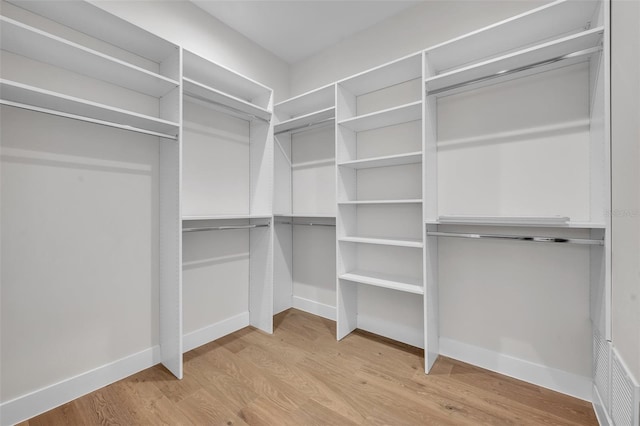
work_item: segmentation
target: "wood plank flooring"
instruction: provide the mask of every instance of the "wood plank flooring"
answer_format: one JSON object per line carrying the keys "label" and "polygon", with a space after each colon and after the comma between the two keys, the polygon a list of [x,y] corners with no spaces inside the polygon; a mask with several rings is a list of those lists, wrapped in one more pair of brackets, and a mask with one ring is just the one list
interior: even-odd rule
{"label": "wood plank flooring", "polygon": [[153,367],[22,423],[22,426],[53,425],[342,425],[598,425],[590,403],[443,357],[439,358],[429,376],[423,374],[423,359],[421,350],[358,330],[339,342],[335,341],[335,322],[292,309],[275,316],[275,334],[271,336],[251,328],[247,328],[185,354],[184,379],[179,382],[162,366]]}

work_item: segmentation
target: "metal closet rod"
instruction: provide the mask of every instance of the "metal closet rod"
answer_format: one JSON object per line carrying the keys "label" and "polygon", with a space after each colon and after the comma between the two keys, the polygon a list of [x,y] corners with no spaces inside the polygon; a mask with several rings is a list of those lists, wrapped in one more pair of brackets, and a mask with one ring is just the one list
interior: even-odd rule
{"label": "metal closet rod", "polygon": [[309,123],[295,127],[290,129],[284,130],[279,131],[274,133],[274,136],[277,135],[285,133],[293,132],[299,130],[318,125],[331,122],[334,122],[335,118],[336,117],[332,117],[332,118],[325,119],[320,121]]}
{"label": "metal closet rod", "polygon": [[187,91],[185,91],[185,95],[203,102],[219,106],[223,108],[253,119],[256,119],[270,124],[270,120],[265,119],[261,117],[251,114],[247,112],[230,106],[223,103],[214,101]]}
{"label": "metal closet rod", "polygon": [[271,225],[267,223],[268,224],[260,224],[238,225],[231,225],[211,227],[203,227],[183,228],[181,232],[196,232],[203,231],[226,230],[250,229],[265,227],[269,227]]}
{"label": "metal closet rod", "polygon": [[464,238],[479,239],[491,239],[508,240],[543,243],[564,243],[586,245],[604,245],[604,241],[597,239],[586,239],[564,238],[558,237],[536,236],[509,235],[489,234],[461,233],[447,232],[427,231],[427,236]]}
{"label": "metal closet rod", "polygon": [[431,91],[427,90],[427,95],[433,95],[452,90],[485,81],[524,71],[530,69],[551,64],[568,59],[592,54],[603,50],[601,46],[594,47],[571,53],[560,56],[547,60],[538,62],[515,68],[497,72],[488,76],[479,77],[474,79],[437,89]]}
{"label": "metal closet rod", "polygon": [[307,226],[319,226],[334,227],[337,225],[333,224],[319,223],[307,222],[303,223],[293,222],[275,222],[278,224],[300,225]]}

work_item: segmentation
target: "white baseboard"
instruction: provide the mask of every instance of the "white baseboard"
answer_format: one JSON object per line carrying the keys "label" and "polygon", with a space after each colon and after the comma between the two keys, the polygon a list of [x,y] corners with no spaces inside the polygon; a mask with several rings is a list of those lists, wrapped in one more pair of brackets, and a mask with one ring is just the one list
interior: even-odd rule
{"label": "white baseboard", "polygon": [[336,319],[336,307],[324,304],[311,300],[302,298],[297,296],[293,296],[293,308],[295,308],[321,317],[335,321]]}
{"label": "white baseboard", "polygon": [[157,364],[160,362],[160,346],[156,346],[112,362],[30,393],[0,404],[0,425],[5,426],[18,423],[43,413],[68,402]]}
{"label": "white baseboard", "polygon": [[613,423],[608,414],[603,401],[598,391],[596,386],[594,384],[593,389],[593,400],[592,404],[599,424],[601,426],[613,426]]}
{"label": "white baseboard", "polygon": [[250,317],[249,312],[243,312],[243,313],[202,328],[188,333],[183,336],[183,352],[187,352],[198,347],[211,342],[250,325]]}
{"label": "white baseboard", "polygon": [[475,346],[445,338],[439,338],[439,350],[440,354],[508,376],[531,383],[587,401],[592,401],[593,382],[591,378],[556,369]]}

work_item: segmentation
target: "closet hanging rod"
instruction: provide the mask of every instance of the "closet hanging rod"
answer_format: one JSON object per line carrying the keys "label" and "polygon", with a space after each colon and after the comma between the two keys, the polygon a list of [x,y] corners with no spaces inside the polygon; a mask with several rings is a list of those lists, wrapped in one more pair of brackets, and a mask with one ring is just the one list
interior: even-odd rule
{"label": "closet hanging rod", "polygon": [[271,121],[261,117],[260,117],[237,108],[232,107],[221,102],[217,102],[185,90],[184,94],[189,97],[206,103],[215,105],[227,110],[232,111],[236,113],[247,117],[251,119],[256,119],[268,123]]}
{"label": "closet hanging rod", "polygon": [[276,135],[293,132],[299,130],[301,130],[307,128],[324,124],[328,124],[330,122],[334,122],[336,117],[332,117],[332,118],[325,119],[320,121],[309,123],[292,128],[284,130],[279,131],[274,133],[274,137]]}
{"label": "closet hanging rod", "polygon": [[333,224],[318,223],[308,222],[304,223],[292,222],[275,222],[278,224],[300,225],[307,226],[319,226],[334,227],[337,225]]}
{"label": "closet hanging rod", "polygon": [[535,236],[508,235],[488,234],[460,233],[448,232],[427,231],[427,236],[464,238],[479,239],[490,239],[509,240],[544,243],[565,243],[585,245],[604,245],[604,241],[597,239],[581,239],[557,237]]}
{"label": "closet hanging rod", "polygon": [[251,229],[265,227],[269,227],[269,224],[252,224],[248,225],[232,225],[212,227],[205,227],[183,228],[181,232],[195,232],[203,231],[226,230],[232,230],[247,229]]}
{"label": "closet hanging rod", "polygon": [[177,140],[177,136],[139,128],[132,126],[112,122],[78,115],[30,105],[0,99],[0,105],[4,105],[16,108],[33,111],[50,115],[62,117],[70,119],[119,129],[163,138],[173,140]]}
{"label": "closet hanging rod", "polygon": [[[432,91],[426,90],[428,96],[435,95],[444,92],[464,87],[470,85],[521,72],[527,70],[555,63],[564,60],[593,54],[602,50],[601,46],[594,47],[563,55],[550,59],[534,63],[511,69],[500,71],[490,75],[476,78],[463,82],[450,85],[442,88],[431,90]],[[427,80],[427,86],[429,83]]]}

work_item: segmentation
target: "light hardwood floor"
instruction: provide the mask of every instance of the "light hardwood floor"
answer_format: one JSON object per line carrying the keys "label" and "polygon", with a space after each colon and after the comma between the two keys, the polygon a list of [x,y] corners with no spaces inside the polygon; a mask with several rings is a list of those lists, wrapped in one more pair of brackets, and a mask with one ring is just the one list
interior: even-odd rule
{"label": "light hardwood floor", "polygon": [[161,425],[356,425],[597,425],[597,420],[589,403],[440,356],[429,376],[423,374],[423,359],[421,350],[358,330],[339,342],[335,341],[335,323],[291,308],[275,317],[275,334],[271,336],[251,328],[247,328],[185,354],[184,380],[178,381],[160,365],[150,368],[30,420],[20,425]]}

